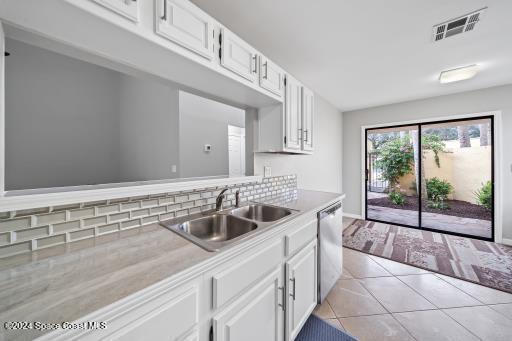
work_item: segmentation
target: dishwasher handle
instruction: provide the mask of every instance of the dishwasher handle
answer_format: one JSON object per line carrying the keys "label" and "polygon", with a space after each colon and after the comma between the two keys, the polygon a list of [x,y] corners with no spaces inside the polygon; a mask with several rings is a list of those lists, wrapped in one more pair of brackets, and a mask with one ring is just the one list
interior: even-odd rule
{"label": "dishwasher handle", "polygon": [[340,209],[341,209],[342,205],[341,202],[336,202],[338,203],[335,203],[329,207],[319,212],[319,218],[321,219],[326,216],[334,214]]}

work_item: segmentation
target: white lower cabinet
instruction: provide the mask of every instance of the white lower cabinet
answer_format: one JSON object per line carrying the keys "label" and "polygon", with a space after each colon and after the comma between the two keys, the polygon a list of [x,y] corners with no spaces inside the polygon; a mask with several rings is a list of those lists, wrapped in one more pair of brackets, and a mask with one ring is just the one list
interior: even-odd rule
{"label": "white lower cabinet", "polygon": [[286,340],[294,340],[307,319],[317,304],[317,295],[318,291],[317,278],[317,241],[315,239],[297,254],[287,261],[285,266],[286,270],[287,289],[286,322]]}
{"label": "white lower cabinet", "polygon": [[147,340],[186,341],[199,340],[197,329],[200,314],[198,306],[200,299],[199,282],[195,280],[193,284],[184,284],[177,288],[163,293],[145,294],[141,297],[134,297],[109,311],[104,311],[102,316],[95,314],[84,319],[86,321],[102,321],[106,323],[106,328],[93,330],[69,330],[70,334],[66,334],[65,331],[58,331],[57,335],[47,334],[40,339],[45,340],[124,340],[128,341],[139,340]]}
{"label": "white lower cabinet", "polygon": [[229,306],[224,309],[213,318],[214,341],[259,341],[263,340],[270,341],[279,341],[284,339],[283,324],[284,315],[283,303],[283,289],[282,269],[278,268],[272,274],[261,280],[245,294]]}
{"label": "white lower cabinet", "polygon": [[113,304],[111,308],[102,310],[84,317],[82,321],[105,321],[107,328],[94,330],[61,330],[41,336],[40,340],[126,340],[207,341],[293,341],[317,303],[317,246],[315,213],[290,222],[289,227],[280,234],[242,252],[237,253],[203,271],[194,278],[181,283],[174,283],[171,287],[149,288]]}

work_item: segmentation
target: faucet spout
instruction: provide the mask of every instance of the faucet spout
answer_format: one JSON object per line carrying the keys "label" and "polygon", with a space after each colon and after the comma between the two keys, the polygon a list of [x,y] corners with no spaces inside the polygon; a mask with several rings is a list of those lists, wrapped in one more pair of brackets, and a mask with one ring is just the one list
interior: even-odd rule
{"label": "faucet spout", "polygon": [[229,189],[225,188],[227,189],[223,189],[219,194],[216,199],[216,211],[220,211],[222,209],[222,205],[224,198],[225,200],[225,195],[224,193]]}

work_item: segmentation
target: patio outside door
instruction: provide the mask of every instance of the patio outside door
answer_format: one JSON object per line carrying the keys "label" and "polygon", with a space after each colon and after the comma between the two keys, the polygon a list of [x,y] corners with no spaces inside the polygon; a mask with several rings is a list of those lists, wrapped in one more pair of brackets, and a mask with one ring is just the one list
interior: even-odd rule
{"label": "patio outside door", "polygon": [[367,167],[366,186],[366,219],[376,221],[487,240],[494,240],[494,166],[493,133],[494,127],[493,116],[468,119],[440,121],[403,126],[397,126],[366,130],[366,163]]}

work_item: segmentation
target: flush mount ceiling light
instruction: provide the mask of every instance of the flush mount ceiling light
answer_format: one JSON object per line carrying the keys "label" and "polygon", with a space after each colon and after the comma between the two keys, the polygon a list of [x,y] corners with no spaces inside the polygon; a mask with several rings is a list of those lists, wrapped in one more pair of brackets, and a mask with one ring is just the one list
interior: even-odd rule
{"label": "flush mount ceiling light", "polygon": [[441,84],[456,82],[469,79],[474,77],[478,71],[478,65],[474,64],[472,65],[466,66],[459,68],[448,70],[442,71],[440,75],[439,80]]}

